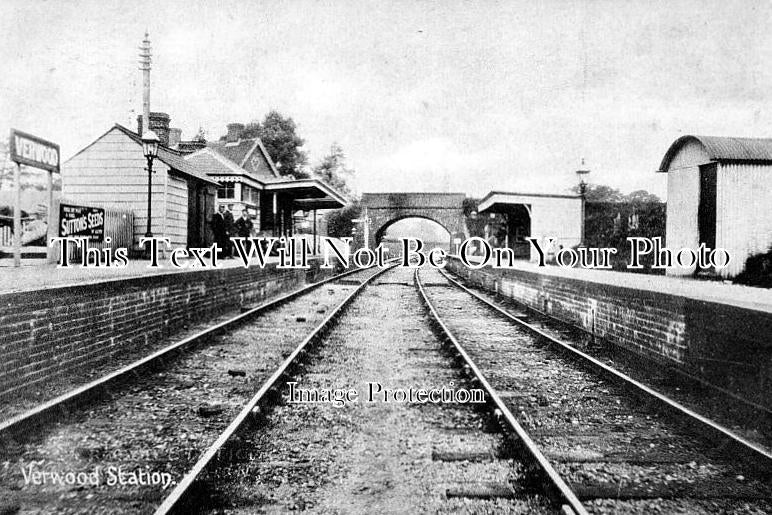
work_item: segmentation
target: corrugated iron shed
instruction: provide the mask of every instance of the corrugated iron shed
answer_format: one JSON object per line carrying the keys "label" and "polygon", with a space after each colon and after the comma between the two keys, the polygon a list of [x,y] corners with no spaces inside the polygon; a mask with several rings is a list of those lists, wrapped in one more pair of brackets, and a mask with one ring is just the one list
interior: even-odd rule
{"label": "corrugated iron shed", "polygon": [[668,171],[671,162],[681,148],[688,142],[695,141],[702,145],[712,161],[723,162],[772,163],[772,138],[751,138],[704,136],[687,135],[679,138],[673,143],[664,156],[658,172],[664,173]]}

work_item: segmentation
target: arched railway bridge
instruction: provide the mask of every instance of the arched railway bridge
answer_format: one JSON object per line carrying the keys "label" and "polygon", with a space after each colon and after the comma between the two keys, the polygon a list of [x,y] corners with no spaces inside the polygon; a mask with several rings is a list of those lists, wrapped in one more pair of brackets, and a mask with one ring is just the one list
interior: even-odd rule
{"label": "arched railway bridge", "polygon": [[464,238],[469,235],[463,209],[463,204],[466,197],[463,193],[444,193],[431,192],[427,193],[365,193],[362,197],[362,205],[366,212],[365,216],[369,218],[369,238],[368,245],[372,248],[378,244],[390,226],[396,222],[408,218],[421,218],[436,222],[450,233],[449,246],[455,238]]}

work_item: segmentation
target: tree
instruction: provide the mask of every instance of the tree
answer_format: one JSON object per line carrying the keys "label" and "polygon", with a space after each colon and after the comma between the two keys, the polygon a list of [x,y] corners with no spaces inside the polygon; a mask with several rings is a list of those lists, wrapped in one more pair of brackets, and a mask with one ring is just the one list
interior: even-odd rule
{"label": "tree", "polygon": [[305,141],[297,135],[297,125],[291,117],[285,117],[274,109],[264,116],[263,122],[254,121],[247,124],[240,136],[245,139],[256,137],[260,139],[277,167],[281,175],[293,175],[297,178],[308,178],[308,174],[303,168],[307,161],[307,155],[301,148]]}
{"label": "tree", "polygon": [[347,182],[354,176],[355,170],[346,167],[345,159],[345,155],[341,146],[334,142],[331,146],[330,151],[313,170],[314,174],[338,191],[346,195],[351,195],[351,190]]}
{"label": "tree", "polygon": [[[658,203],[662,201],[659,197],[644,190],[637,190],[627,195],[623,194],[620,190],[605,185],[593,184],[587,184],[585,198],[588,203],[599,203],[603,202],[610,203],[620,203],[624,202],[637,203]],[[579,193],[579,186],[577,185],[572,188],[573,193]]]}
{"label": "tree", "polygon": [[637,190],[632,192],[626,196],[626,200],[632,203],[658,203],[662,202],[660,198],[656,195],[649,192],[645,190]]}
{"label": "tree", "polygon": [[[611,257],[611,264],[614,269],[642,273],[663,273],[662,270],[652,269],[653,258],[650,254],[642,257],[643,269],[638,270],[628,269],[629,255],[629,245],[626,239],[631,236],[641,236],[650,238],[664,236],[666,215],[664,205],[657,196],[643,190],[638,190],[626,195],[615,188],[603,185],[587,184],[584,226],[584,244],[589,247],[598,247],[617,248],[617,253]],[[572,190],[578,194],[578,186]]]}
{"label": "tree", "polygon": [[362,217],[362,208],[358,200],[357,200],[341,209],[330,212],[327,216],[327,231],[329,236],[334,237],[348,237],[352,236],[352,230],[356,224],[351,220]]}
{"label": "tree", "polygon": [[480,199],[469,197],[465,197],[462,203],[463,212],[466,217],[470,217],[474,211],[476,213],[478,205],[479,205]]}
{"label": "tree", "polygon": [[[345,155],[341,146],[334,142],[330,147],[330,151],[313,170],[313,175],[318,177],[323,181],[341,193],[350,197],[352,192],[348,182],[354,175],[355,171],[347,167],[345,161]],[[362,209],[358,201],[356,201],[342,209],[334,211],[327,215],[328,229],[328,235],[336,237],[344,237],[351,236],[354,223],[350,220],[360,217]]]}
{"label": "tree", "polygon": [[[244,129],[241,133],[240,137],[244,139],[249,139],[259,137],[260,127],[260,122],[256,121],[253,121],[246,124]],[[221,136],[220,141],[225,140],[227,136]]]}
{"label": "tree", "polygon": [[[624,195],[617,189],[605,185],[591,184],[587,184],[586,189],[585,198],[587,202],[624,202]],[[578,194],[580,193],[578,184],[572,188],[573,192]]]}

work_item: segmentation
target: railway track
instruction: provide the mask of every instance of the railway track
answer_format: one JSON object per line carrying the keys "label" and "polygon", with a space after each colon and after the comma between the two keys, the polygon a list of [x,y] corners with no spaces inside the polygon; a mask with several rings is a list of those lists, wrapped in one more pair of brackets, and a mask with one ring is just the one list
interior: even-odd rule
{"label": "railway track", "polygon": [[[759,473],[769,463],[763,449],[743,448],[746,442],[712,429],[695,434],[699,420],[680,428],[674,424],[673,407],[628,385],[608,370],[602,374],[544,345],[551,337],[524,325],[438,271],[399,269],[353,271],[258,307],[124,369],[119,376],[102,378],[58,406],[42,406],[0,433],[5,459],[0,475],[0,513],[243,513],[309,510],[313,512],[488,513],[688,513],[703,512],[764,513],[771,509],[769,477]],[[424,388],[481,393],[480,403],[450,396],[447,402],[404,401],[395,393]],[[29,482],[33,472],[67,473],[101,473],[101,484],[65,484]],[[358,398],[334,403],[289,398],[289,384],[301,391],[357,391]],[[107,484],[109,466],[125,471],[128,484]],[[138,471],[145,471],[144,479],[130,483]]]}
{"label": "railway track", "polygon": [[[471,403],[415,403],[384,400],[382,390],[398,391],[419,388],[447,387],[459,391],[473,388],[451,358],[445,354],[421,306],[411,269],[396,268],[373,280],[296,369],[294,376],[285,376],[283,385],[272,384],[282,392],[271,412],[257,424],[241,430],[232,445],[240,451],[199,473],[186,485],[180,483],[178,495],[172,494],[156,513],[245,513],[308,510],[313,512],[470,513],[550,513],[554,511],[547,498],[532,488],[531,470],[513,457],[506,439],[491,420]],[[288,383],[299,389],[316,392],[323,389],[358,390],[358,400],[335,406],[327,402],[294,402],[289,398]],[[373,385],[378,394],[370,402],[367,385]]]}
{"label": "railway track", "polygon": [[296,351],[299,342],[306,342],[324,329],[361,286],[379,270],[353,270],[250,309],[240,315],[198,333],[38,407],[0,424],[0,455],[4,458],[0,470],[0,511],[4,513],[146,513],[156,508],[189,469],[195,466],[228,427],[233,417],[245,419],[242,412],[259,390],[259,385]]}
{"label": "railway track", "polygon": [[756,402],[725,388],[718,387],[677,367],[645,358],[621,347],[608,345],[602,338],[596,339],[592,333],[583,328],[566,322],[525,304],[514,298],[490,291],[471,281],[471,276],[453,276],[454,280],[462,284],[484,300],[511,314],[529,326],[588,355],[622,373],[666,394],[669,398],[731,430],[736,435],[745,438],[768,452],[772,450],[772,410]]}
{"label": "railway track", "polygon": [[[503,423],[518,435],[522,452],[542,469],[541,477],[554,499],[576,512],[587,511],[602,513],[766,513],[772,510],[772,488],[768,482],[771,458],[765,450],[722,427],[582,353],[563,345],[556,339],[515,316],[509,314],[437,270],[420,271],[424,282],[422,290],[443,336],[455,346],[475,376],[481,377],[495,394],[490,395],[502,411]],[[571,491],[582,505],[578,506],[566,496]]]}

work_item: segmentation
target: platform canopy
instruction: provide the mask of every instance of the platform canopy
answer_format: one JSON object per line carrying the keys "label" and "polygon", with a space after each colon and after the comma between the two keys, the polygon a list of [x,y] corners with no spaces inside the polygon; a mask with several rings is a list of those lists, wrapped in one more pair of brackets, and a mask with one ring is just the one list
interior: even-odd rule
{"label": "platform canopy", "polygon": [[506,245],[529,255],[533,261],[538,257],[535,248],[528,244],[526,238],[535,238],[545,243],[553,238],[555,248],[576,246],[581,242],[583,209],[581,196],[577,195],[508,192],[492,191],[482,199],[478,206],[478,213],[499,213],[505,217],[507,238]]}
{"label": "platform canopy", "polygon": [[292,198],[294,206],[304,210],[325,209],[336,209],[341,208],[348,204],[348,200],[340,193],[325,183],[317,179],[302,179],[298,180],[292,179],[291,180],[273,181],[266,184],[264,188],[265,192],[270,192],[287,195]]}
{"label": "platform canopy", "polygon": [[578,201],[582,198],[578,195],[547,194],[533,193],[523,193],[492,191],[485,196],[478,205],[478,213],[488,212],[493,213],[509,213],[514,205],[524,205],[531,214],[531,206],[535,203],[549,203],[552,201],[560,199],[573,199]]}
{"label": "platform canopy", "polygon": [[[324,209],[338,209],[348,204],[346,197],[329,185],[318,179],[295,179],[290,176],[271,175],[264,170],[265,166],[258,166],[253,163],[248,163],[248,169],[234,162],[224,154],[223,149],[231,152],[238,147],[207,147],[185,157],[185,161],[190,161],[220,183],[239,182],[247,184],[266,193],[275,193],[292,202],[292,207],[305,210]],[[267,163],[273,171],[273,163],[267,154],[258,154],[266,159],[261,163]],[[251,145],[254,152],[263,148],[256,138]],[[248,156],[242,159],[248,160]]]}

